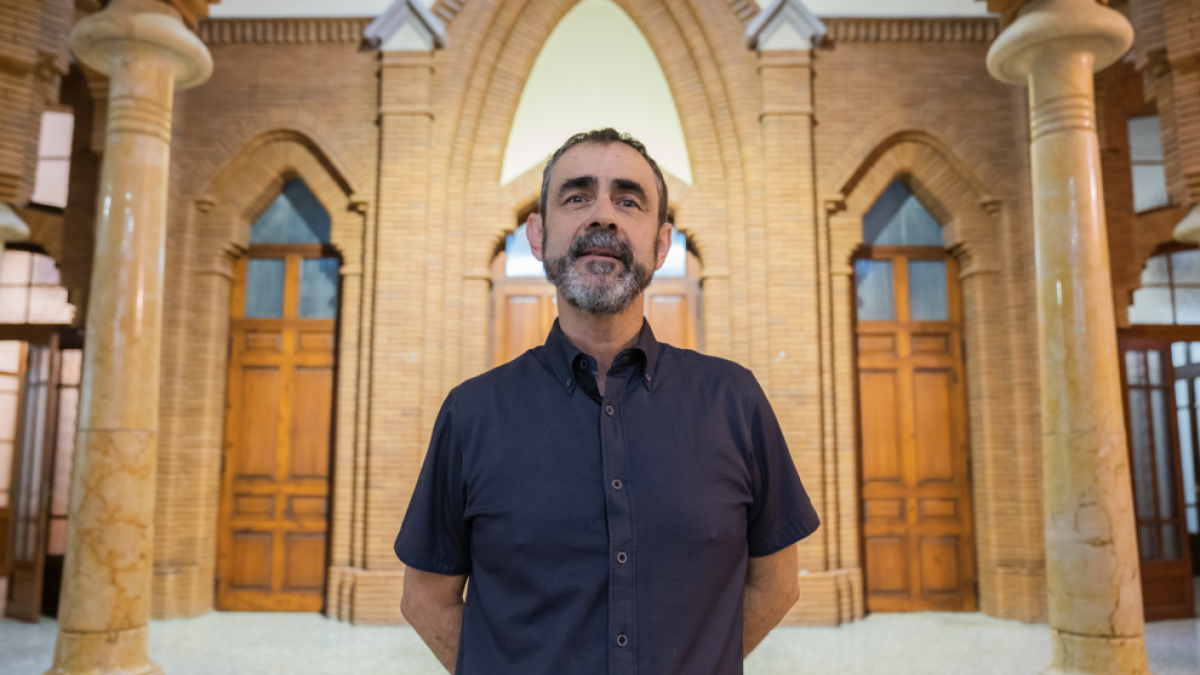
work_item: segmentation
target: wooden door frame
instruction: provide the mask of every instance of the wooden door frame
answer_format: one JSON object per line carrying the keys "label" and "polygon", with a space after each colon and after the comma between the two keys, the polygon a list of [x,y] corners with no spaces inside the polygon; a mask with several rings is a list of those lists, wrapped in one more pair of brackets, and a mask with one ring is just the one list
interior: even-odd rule
{"label": "wooden door frame", "polygon": [[[967,489],[965,495],[969,516],[964,520],[965,534],[970,540],[968,565],[973,594],[967,611],[978,611],[980,603],[979,590],[979,542],[975,520],[975,492],[970,419],[970,391],[965,345],[967,330],[959,260],[942,246],[876,246],[860,245],[853,251],[849,262],[851,270],[848,302],[852,303],[850,309],[850,349],[852,368],[851,387],[855,408],[856,476],[856,498],[858,506],[858,553],[862,566],[863,582],[861,588],[864,615],[869,614],[866,560],[866,512],[864,506],[864,455],[860,381],[859,324],[856,299],[857,278],[854,269],[856,260],[886,260],[902,257],[908,260],[936,260],[946,262],[947,298],[949,316],[958,326],[958,342],[950,346],[961,367],[961,413],[962,435],[965,444]],[[895,281],[899,278],[898,268],[893,266],[893,293],[896,304],[896,318],[889,323],[898,329],[901,324],[908,326],[911,333],[919,332],[921,326],[910,319],[904,323],[899,320],[899,299],[903,291],[907,303],[908,278],[904,275],[900,284]]]}
{"label": "wooden door frame", "polygon": [[[318,611],[328,611],[327,600],[331,578],[330,566],[333,551],[334,501],[336,493],[334,489],[337,447],[338,392],[342,317],[344,294],[342,269],[346,265],[341,251],[333,244],[253,244],[233,264],[233,277],[230,287],[230,299],[226,314],[229,325],[225,366],[225,388],[220,469],[218,477],[218,495],[217,534],[214,550],[215,558],[213,596],[215,608],[221,603],[223,583],[221,578],[231,552],[222,548],[222,532],[232,528],[232,476],[229,459],[231,448],[229,423],[233,392],[233,342],[238,321],[278,322],[282,326],[287,319],[247,319],[243,316],[245,308],[245,277],[249,259],[275,258],[286,261],[290,256],[298,255],[301,259],[334,258],[338,260],[337,311],[333,319],[308,319],[314,322],[332,322],[333,347],[331,372],[332,380],[327,486],[327,504],[325,516],[324,588],[321,594],[322,607]],[[288,301],[288,281],[285,275],[283,301],[285,315]],[[298,309],[301,290],[297,279],[295,303]],[[284,609],[279,611],[303,611],[296,609]]]}
{"label": "wooden door frame", "polygon": [[[1164,364],[1167,399],[1168,424],[1171,436],[1172,461],[1176,483],[1176,508],[1179,515],[1182,553],[1190,577],[1194,577],[1190,535],[1187,528],[1187,508],[1184,493],[1183,477],[1174,382],[1175,369],[1169,350],[1174,342],[1200,342],[1200,326],[1184,326],[1174,325],[1154,326],[1141,325],[1118,329],[1118,362],[1131,496],[1135,501],[1133,441],[1131,434],[1131,412],[1129,408],[1129,390],[1125,359],[1121,357],[1123,343],[1154,342],[1167,344],[1167,358]],[[1146,622],[1194,617],[1194,584],[1188,584],[1186,593],[1192,596],[1186,616],[1170,609],[1144,609]],[[1178,564],[1159,560],[1144,561],[1139,554],[1139,570],[1143,578],[1157,576],[1162,563]],[[1193,415],[1193,466],[1200,470],[1200,446],[1195,442],[1200,436],[1200,428],[1195,427],[1197,416]],[[1160,503],[1157,479],[1153,482],[1155,507]],[[1136,538],[1137,516],[1135,508],[1134,517]]]}

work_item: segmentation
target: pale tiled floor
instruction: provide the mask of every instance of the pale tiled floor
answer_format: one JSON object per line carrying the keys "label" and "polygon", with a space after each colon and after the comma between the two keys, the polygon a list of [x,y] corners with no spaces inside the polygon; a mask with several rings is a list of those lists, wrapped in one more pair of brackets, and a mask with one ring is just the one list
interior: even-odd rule
{"label": "pale tiled floor", "polygon": [[[782,628],[775,630],[746,663],[747,675],[794,675],[813,674],[862,675],[884,673],[891,675],[1036,675],[1049,663],[1050,649],[1047,627],[993,619],[980,614],[934,614],[878,615],[838,628]],[[310,614],[258,614],[212,613],[196,618],[151,623],[151,655],[167,675],[436,675],[444,673],[411,629],[400,627],[353,627]],[[1151,623],[1147,628],[1147,647],[1153,675],[1197,675],[1200,671],[1200,620]],[[35,626],[5,619],[0,625],[0,675],[41,675],[49,665],[55,637],[55,624],[47,619]]]}

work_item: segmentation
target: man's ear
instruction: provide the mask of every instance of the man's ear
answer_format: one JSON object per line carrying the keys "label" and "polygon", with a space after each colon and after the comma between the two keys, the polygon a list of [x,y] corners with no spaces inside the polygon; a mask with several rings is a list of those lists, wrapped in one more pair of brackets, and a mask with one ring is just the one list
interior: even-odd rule
{"label": "man's ear", "polygon": [[672,243],[672,226],[668,223],[664,223],[659,226],[658,234],[658,252],[655,269],[657,270],[662,267],[669,252],[670,247]]}
{"label": "man's ear", "polygon": [[526,224],[526,234],[533,256],[539,261],[543,261],[543,252],[542,248],[543,236],[543,224],[542,217],[537,213],[532,213],[529,217]]}

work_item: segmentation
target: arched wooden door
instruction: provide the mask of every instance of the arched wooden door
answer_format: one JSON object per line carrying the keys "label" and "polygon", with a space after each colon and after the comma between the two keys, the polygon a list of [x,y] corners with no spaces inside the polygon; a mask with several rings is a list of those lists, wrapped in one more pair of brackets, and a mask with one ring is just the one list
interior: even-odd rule
{"label": "arched wooden door", "polygon": [[[522,224],[514,235],[508,235],[506,249],[493,262],[492,351],[493,367],[508,362],[526,351],[543,343],[558,314],[556,290],[544,277],[541,264],[530,253]],[[686,249],[686,237],[675,232],[668,260],[645,291],[645,314],[658,340],[681,348],[696,349],[700,348],[700,264],[695,255]]]}
{"label": "arched wooden door", "polygon": [[855,261],[857,297],[856,321],[866,602],[869,611],[974,611],[977,606],[965,378],[962,345],[962,315],[957,266],[942,248],[940,227],[901,184],[895,182],[864,221],[866,246]]}
{"label": "arched wooden door", "polygon": [[[292,184],[254,227],[248,255],[237,263],[231,311],[231,341],[219,527],[217,608],[239,611],[321,611],[324,599],[329,501],[339,262],[328,242],[328,217],[307,191]],[[263,240],[318,243],[254,243]]]}

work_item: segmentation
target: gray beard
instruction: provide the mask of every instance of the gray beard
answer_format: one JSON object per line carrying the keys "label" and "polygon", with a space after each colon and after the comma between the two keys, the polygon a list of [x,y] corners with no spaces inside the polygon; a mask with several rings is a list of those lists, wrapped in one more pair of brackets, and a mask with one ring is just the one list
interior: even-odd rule
{"label": "gray beard", "polygon": [[[544,264],[548,280],[557,288],[566,302],[577,309],[591,315],[615,315],[627,309],[649,284],[653,275],[641,264],[634,261],[631,248],[608,230],[592,230],[576,239],[565,256],[546,260]],[[587,272],[605,279],[596,286],[582,278],[575,265],[582,252],[590,247],[602,247],[619,253],[621,260],[609,259],[590,260],[586,264]],[[615,278],[608,278],[618,263],[623,267]]]}

